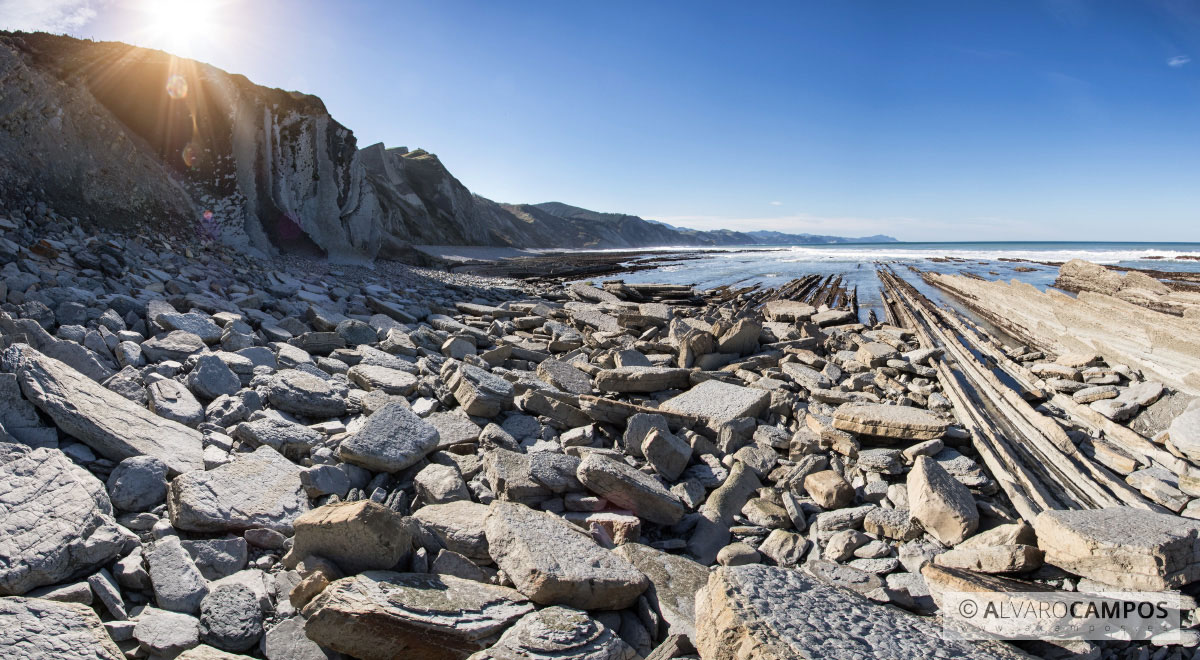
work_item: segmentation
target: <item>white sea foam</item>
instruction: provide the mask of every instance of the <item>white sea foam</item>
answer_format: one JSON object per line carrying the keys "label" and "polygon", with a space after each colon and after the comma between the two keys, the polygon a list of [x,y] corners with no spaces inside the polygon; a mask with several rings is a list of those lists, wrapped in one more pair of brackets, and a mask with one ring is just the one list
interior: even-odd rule
{"label": "white sea foam", "polygon": [[1137,248],[1064,247],[1060,249],[1049,248],[991,247],[928,246],[919,248],[902,246],[891,247],[882,245],[858,246],[823,247],[795,246],[788,248],[788,256],[780,259],[785,262],[804,262],[821,261],[840,262],[883,261],[889,260],[910,261],[947,257],[975,261],[996,261],[1002,259],[1019,259],[1043,262],[1064,262],[1074,259],[1082,259],[1097,263],[1113,264],[1123,262],[1145,260],[1149,258],[1166,261],[1178,261],[1180,256],[1198,256],[1200,249],[1190,251],[1151,247]]}

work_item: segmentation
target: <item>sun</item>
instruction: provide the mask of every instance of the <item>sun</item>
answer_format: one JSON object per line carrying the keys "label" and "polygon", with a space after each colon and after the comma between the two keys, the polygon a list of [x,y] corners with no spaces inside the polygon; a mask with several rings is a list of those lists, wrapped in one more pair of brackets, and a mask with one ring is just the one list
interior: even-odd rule
{"label": "sun", "polygon": [[194,57],[204,49],[204,44],[218,38],[215,16],[218,0],[143,0],[142,7],[145,18],[145,29],[159,47],[175,54]]}

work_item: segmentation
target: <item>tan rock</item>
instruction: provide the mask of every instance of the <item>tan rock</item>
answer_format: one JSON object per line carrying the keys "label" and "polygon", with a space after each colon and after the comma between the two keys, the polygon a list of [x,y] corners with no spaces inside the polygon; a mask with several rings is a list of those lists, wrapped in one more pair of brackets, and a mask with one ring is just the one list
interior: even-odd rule
{"label": "tan rock", "polygon": [[869,435],[912,440],[930,440],[943,437],[950,424],[929,412],[914,407],[877,404],[858,403],[841,405],[833,415],[833,426],[839,430]]}
{"label": "tan rock", "polygon": [[923,528],[944,544],[952,546],[961,542],[977,528],[979,521],[979,514],[973,497],[968,489],[952,476],[933,459],[926,456],[917,457],[907,479],[908,501],[912,517],[920,522]]}
{"label": "tan rock", "polygon": [[412,551],[412,530],[405,518],[388,508],[371,500],[360,500],[353,502],[342,502],[323,506],[300,515],[294,522],[295,533],[293,546],[283,560],[285,567],[293,568],[309,554],[317,555],[332,560],[345,574],[354,574],[369,570],[385,570],[393,568]]}
{"label": "tan rock", "polygon": [[820,506],[826,509],[835,509],[844,507],[852,501],[855,493],[853,489],[840,474],[833,470],[824,470],[807,475],[804,480],[804,488]]}

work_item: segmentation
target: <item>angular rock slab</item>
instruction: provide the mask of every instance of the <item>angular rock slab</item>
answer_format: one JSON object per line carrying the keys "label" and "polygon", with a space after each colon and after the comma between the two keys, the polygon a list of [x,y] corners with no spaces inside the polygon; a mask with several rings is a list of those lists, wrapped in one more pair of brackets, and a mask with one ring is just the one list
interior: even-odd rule
{"label": "angular rock slab", "polygon": [[106,458],[117,461],[133,456],[148,455],[162,460],[173,474],[204,468],[201,432],[163,418],[93,381],[64,363],[44,355],[24,344],[16,344],[7,349],[0,358],[0,366],[5,371],[17,374],[25,397],[54,421],[60,430],[78,439]]}
{"label": "angular rock slab", "polygon": [[413,465],[437,448],[441,436],[435,427],[415,414],[406,402],[391,402],[369,416],[363,428],[342,442],[339,448],[340,457],[345,461],[378,472],[398,472]]}
{"label": "angular rock slab", "polygon": [[305,607],[305,634],[319,645],[366,660],[389,660],[400,657],[416,660],[462,660],[494,643],[504,630],[534,609],[521,594],[513,589],[448,576],[371,571],[336,581]]}
{"label": "angular rock slab", "polygon": [[291,568],[312,553],[332,561],[348,575],[368,570],[390,570],[411,552],[412,533],[409,524],[403,516],[370,499],[326,505],[306,512],[294,520],[295,533],[293,547],[284,558],[285,565]]}
{"label": "angular rock slab", "polygon": [[468,660],[550,660],[570,658],[574,660],[633,660],[638,653],[610,629],[584,612],[560,606],[552,606],[526,615],[504,633],[499,641],[489,649],[472,655]]}
{"label": "angular rock slab", "polygon": [[704,660],[751,658],[758,660],[824,660],[832,658],[911,658],[949,660],[956,658],[1011,659],[1030,657],[1000,644],[977,644],[966,641],[941,639],[941,626],[934,620],[921,618],[895,608],[883,607],[857,594],[828,585],[795,570],[757,565],[722,567],[713,571],[705,588],[696,597],[696,647]]}
{"label": "angular rock slab", "polygon": [[1155,591],[1178,588],[1200,579],[1200,521],[1128,507],[1118,507],[1096,510],[1044,511],[1034,521],[1039,546],[1045,553],[1045,562],[1099,582],[1131,590]]}
{"label": "angular rock slab", "polygon": [[749,388],[710,379],[701,383],[687,391],[664,402],[661,406],[663,410],[681,415],[699,417],[713,425],[741,417],[756,417],[765,411],[770,401],[770,393],[764,390]]}
{"label": "angular rock slab", "polygon": [[861,404],[846,404],[839,407],[833,415],[833,426],[840,430],[868,435],[910,440],[929,440],[941,438],[949,427],[949,423],[926,411],[914,407],[863,403]]}
{"label": "angular rock slab", "polygon": [[54,584],[77,574],[87,572],[116,558],[131,539],[115,521],[104,485],[88,471],[76,465],[61,452],[53,449],[35,449],[0,465],[0,595],[20,595],[36,587]]}
{"label": "angular rock slab", "polygon": [[679,499],[652,477],[620,462],[593,452],[581,461],[576,472],[577,478],[585,487],[615,504],[631,511],[640,517],[655,523],[668,525],[677,523],[687,510]]}
{"label": "angular rock slab", "polygon": [[63,603],[36,598],[6,597],[0,599],[0,653],[5,658],[25,660],[124,660],[125,656],[112,640],[100,620],[91,608],[81,604]]}
{"label": "angular rock slab", "polygon": [[250,453],[236,455],[234,460],[209,471],[194,471],[179,476],[170,484],[167,500],[169,517],[173,526],[185,530],[199,532],[242,531],[252,528],[265,528],[290,534],[295,518],[310,509],[309,501],[303,489],[300,474],[302,469],[268,446],[262,446]]}
{"label": "angular rock slab", "polygon": [[691,640],[695,640],[695,609],[696,593],[707,584],[709,573],[708,568],[683,556],[670,554],[651,547],[635,543],[627,543],[617,547],[613,552],[628,561],[651,580],[652,586],[646,593],[669,627],[669,634],[683,634]]}
{"label": "angular rock slab", "polygon": [[498,501],[491,505],[485,528],[490,553],[497,566],[504,570],[519,591],[537,603],[545,605],[565,605],[582,609],[620,609],[631,606],[649,585],[649,579],[625,560],[601,546],[566,520],[552,514],[533,510],[521,504]]}

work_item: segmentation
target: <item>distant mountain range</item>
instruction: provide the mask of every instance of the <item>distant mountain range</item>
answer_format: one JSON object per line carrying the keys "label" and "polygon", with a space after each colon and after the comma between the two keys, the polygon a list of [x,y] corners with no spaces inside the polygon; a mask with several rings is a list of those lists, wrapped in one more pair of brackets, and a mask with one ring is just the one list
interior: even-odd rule
{"label": "distant mountain range", "polygon": [[[597,212],[558,202],[547,202],[531,205],[551,215],[566,219],[587,221],[615,227],[639,227],[639,222],[674,232],[679,242],[673,245],[789,245],[898,242],[896,238],[885,235],[877,235],[861,237],[846,237],[803,233],[794,234],[771,231],[736,232],[729,230],[697,230],[675,226],[665,222],[624,214]],[[670,236],[653,230],[646,230],[657,237],[661,236],[663,240],[670,240]]]}
{"label": "distant mountain range", "polygon": [[290,252],[322,253],[340,262],[414,258],[413,244],[504,246],[539,248],[619,248],[895,241],[887,236],[852,238],[771,232],[702,231],[675,227],[631,215],[596,212],[556,202],[537,204],[501,204],[473,193],[430,152],[376,144],[360,148],[352,131],[334,120],[319,97],[259,86],[242,76],[160,51],[46,34],[0,31],[0,69],[6,82],[0,100],[0,202],[19,207],[35,197],[63,213],[114,228],[188,235],[220,242],[251,254]]}

